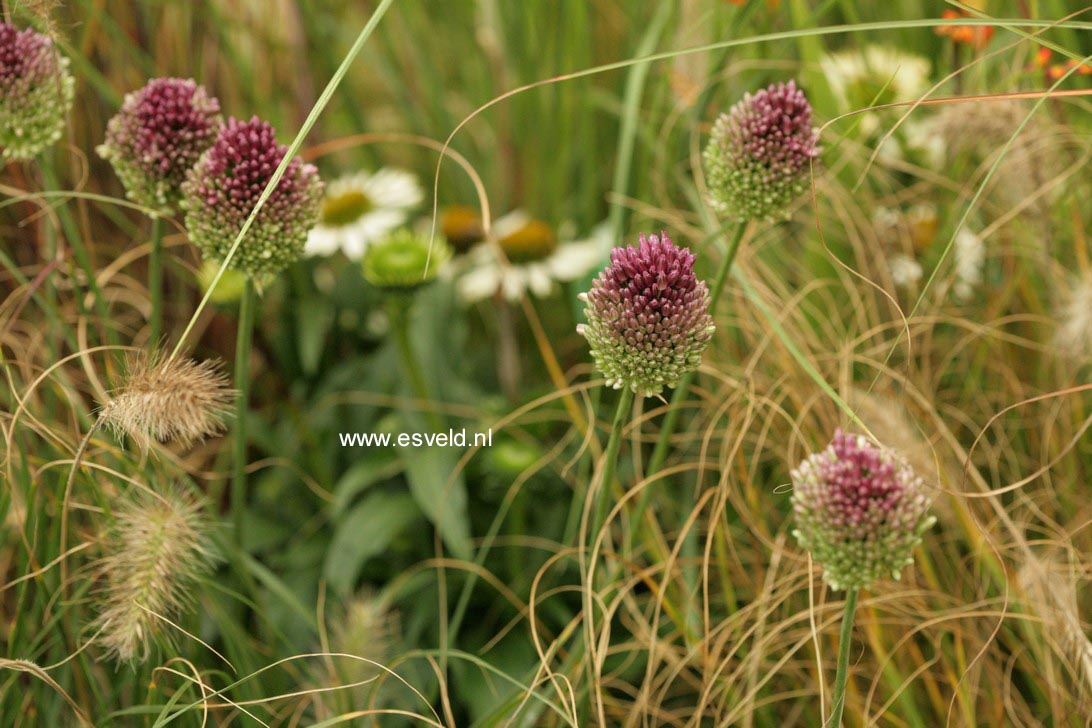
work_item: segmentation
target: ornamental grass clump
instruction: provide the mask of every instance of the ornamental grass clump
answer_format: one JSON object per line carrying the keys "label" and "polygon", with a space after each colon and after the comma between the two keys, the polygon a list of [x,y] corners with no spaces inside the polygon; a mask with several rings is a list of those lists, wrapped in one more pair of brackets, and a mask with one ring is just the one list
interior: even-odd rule
{"label": "ornamental grass clump", "polygon": [[68,70],[69,61],[56,50],[51,38],[28,28],[20,31],[12,24],[0,22],[0,155],[3,159],[21,161],[33,158],[60,138],[74,98],[74,80]]}
{"label": "ornamental grass clump", "polygon": [[190,170],[213,144],[223,124],[219,101],[191,79],[157,78],[150,81],[142,88],[126,95],[120,111],[108,122],[105,140],[97,149],[99,155],[110,162],[131,200],[163,214],[171,214],[177,211],[182,198],[182,186]]}
{"label": "ornamental grass clump", "polygon": [[[186,226],[191,240],[206,256],[220,262],[226,259],[239,233],[287,151],[287,147],[278,143],[272,126],[254,116],[250,121],[228,120],[215,141],[191,170],[182,187]],[[310,230],[318,220],[323,187],[316,168],[294,157],[289,163],[279,183],[262,207],[241,243],[232,256],[229,266],[252,277],[278,273],[301,256]]]}
{"label": "ornamental grass clump", "polygon": [[802,91],[790,80],[747,95],[717,119],[703,155],[710,205],[724,218],[740,221],[777,218],[786,216],[790,202],[803,193],[812,160],[818,157],[818,133],[811,123],[811,106]]}
{"label": "ornamental grass clump", "polygon": [[156,641],[170,645],[170,627],[164,620],[173,620],[193,603],[192,589],[200,578],[210,571],[214,559],[206,521],[199,501],[180,489],[169,489],[163,494],[144,494],[116,509],[114,523],[103,539],[106,552],[99,566],[104,585],[98,596],[99,614],[93,628],[100,630],[98,640],[109,656],[123,662],[145,661]]}
{"label": "ornamental grass clump", "polygon": [[591,290],[579,297],[585,304],[586,323],[578,326],[577,331],[588,340],[597,367],[605,376],[609,387],[628,390],[643,397],[660,395],[664,387],[674,388],[684,374],[698,367],[715,328],[709,312],[710,298],[706,284],[695,276],[693,266],[695,256],[686,248],[677,247],[663,231],[659,236],[640,234],[638,247],[617,247],[611,252],[610,263],[593,282]]}

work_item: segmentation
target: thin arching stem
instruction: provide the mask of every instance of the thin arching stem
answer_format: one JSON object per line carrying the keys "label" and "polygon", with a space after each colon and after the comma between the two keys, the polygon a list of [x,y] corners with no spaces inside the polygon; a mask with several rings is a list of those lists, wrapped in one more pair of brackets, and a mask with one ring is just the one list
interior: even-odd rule
{"label": "thin arching stem", "polygon": [[[73,457],[73,462],[66,481],[61,507],[60,534],[60,554],[65,554],[67,546],[68,504],[76,475],[88,446],[93,436],[103,425],[109,412],[114,407],[114,402],[112,401],[105,406],[80,442]],[[62,594],[67,580],[67,570],[66,559],[61,559],[60,564],[60,579]]]}

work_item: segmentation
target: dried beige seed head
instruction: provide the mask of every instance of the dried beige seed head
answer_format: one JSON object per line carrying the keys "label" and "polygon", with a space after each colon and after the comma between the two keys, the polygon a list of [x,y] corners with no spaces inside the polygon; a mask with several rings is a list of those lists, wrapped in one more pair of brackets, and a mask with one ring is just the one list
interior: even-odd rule
{"label": "dried beige seed head", "polygon": [[120,661],[145,661],[155,640],[169,643],[169,626],[160,618],[173,619],[193,603],[192,589],[198,579],[210,570],[213,559],[208,539],[208,527],[199,501],[181,489],[173,488],[162,494],[145,494],[115,510],[115,521],[103,540],[106,553],[99,565],[104,585],[98,595],[99,615],[93,628],[101,631],[98,639],[109,655]]}
{"label": "dried beige seed head", "polygon": [[129,359],[125,384],[104,408],[103,421],[117,432],[128,434],[144,448],[153,440],[160,442],[177,441],[184,447],[224,431],[224,418],[235,395],[218,360],[197,361],[183,356],[168,358],[142,352]]}
{"label": "dried beige seed head", "polygon": [[[388,608],[384,602],[369,593],[362,593],[344,605],[330,625],[330,651],[340,656],[315,663],[308,683],[318,689],[315,706],[320,716],[331,717],[340,713],[362,708],[382,698],[367,689],[370,682],[381,676],[383,671],[375,664],[387,665],[391,658],[400,633],[398,614]],[[355,686],[354,689],[330,690],[339,687]],[[339,655],[352,655],[359,659],[352,659]]]}

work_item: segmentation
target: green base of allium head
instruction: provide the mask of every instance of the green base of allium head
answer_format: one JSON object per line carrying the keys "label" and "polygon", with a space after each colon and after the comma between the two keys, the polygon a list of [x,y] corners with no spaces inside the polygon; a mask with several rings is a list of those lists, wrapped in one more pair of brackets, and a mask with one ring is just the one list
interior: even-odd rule
{"label": "green base of allium head", "polygon": [[[231,118],[212,146],[204,153],[183,184],[185,220],[190,239],[208,259],[226,260],[238,234],[287,151],[287,146],[277,144],[273,127],[255,117],[246,123]],[[230,261],[229,266],[252,277],[278,273],[302,255],[309,231],[318,219],[323,186],[315,167],[296,158],[289,163],[281,180],[260,211]]]}
{"label": "green base of allium head", "polygon": [[922,481],[908,464],[893,451],[880,448],[861,435],[849,435],[838,429],[830,446],[804,460],[792,473],[793,488],[792,503],[797,526],[793,535],[823,569],[824,580],[834,589],[867,589],[879,578],[899,579],[903,569],[913,563],[912,550],[921,542],[923,533],[936,522],[928,513],[929,504]]}
{"label": "green base of allium head", "polygon": [[20,31],[9,23],[0,23],[0,155],[4,160],[30,160],[60,139],[74,98],[74,80],[68,70],[69,60],[58,53],[49,37],[28,29]]}
{"label": "green base of allium head", "polygon": [[158,78],[150,81],[141,89],[127,94],[120,110],[108,123],[105,141],[96,150],[99,155],[110,162],[131,200],[168,216],[176,212],[182,197],[182,186],[189,171],[215,140],[223,124],[219,102],[193,81],[188,79]]}
{"label": "green base of allium head", "polygon": [[407,229],[402,229],[372,245],[366,250],[362,259],[362,271],[365,279],[372,285],[392,291],[408,291],[434,280],[444,266],[452,258],[452,249],[444,239],[437,237],[430,242],[429,238],[415,233]]}
{"label": "green base of allium head", "polygon": [[585,311],[587,322],[577,329],[588,341],[597,369],[605,375],[608,387],[627,388],[642,396],[657,396],[665,387],[674,388],[684,374],[697,368],[715,329],[709,313],[710,299],[706,284],[695,277],[693,270],[694,255],[687,249],[677,247],[664,232],[659,235],[640,235],[638,247],[616,247],[611,253],[611,263],[593,282],[591,290],[579,297],[587,304]]}
{"label": "green base of allium head", "polygon": [[773,85],[752,95],[748,94],[728,112],[717,119],[703,157],[710,205],[724,218],[740,221],[785,217],[789,204],[806,191],[809,166],[818,155],[817,132],[811,125],[811,108],[803,93],[791,82]]}

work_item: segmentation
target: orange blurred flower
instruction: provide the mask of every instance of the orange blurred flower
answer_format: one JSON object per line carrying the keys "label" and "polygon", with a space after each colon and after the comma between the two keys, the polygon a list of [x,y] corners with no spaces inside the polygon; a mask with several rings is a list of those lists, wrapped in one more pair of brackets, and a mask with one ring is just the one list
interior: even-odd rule
{"label": "orange blurred flower", "polygon": [[1078,75],[1092,75],[1092,64],[1071,59],[1062,64],[1057,63],[1051,64],[1052,53],[1049,49],[1043,48],[1037,52],[1034,67],[1043,69],[1047,79],[1053,81],[1060,79],[1068,71],[1075,69]]}
{"label": "orange blurred flower", "polygon": [[[938,35],[950,37],[956,43],[965,43],[973,46],[974,50],[979,51],[987,46],[994,33],[994,27],[987,25],[944,25],[935,29]],[[952,20],[968,17],[964,12],[952,9],[943,10],[942,18]]]}

